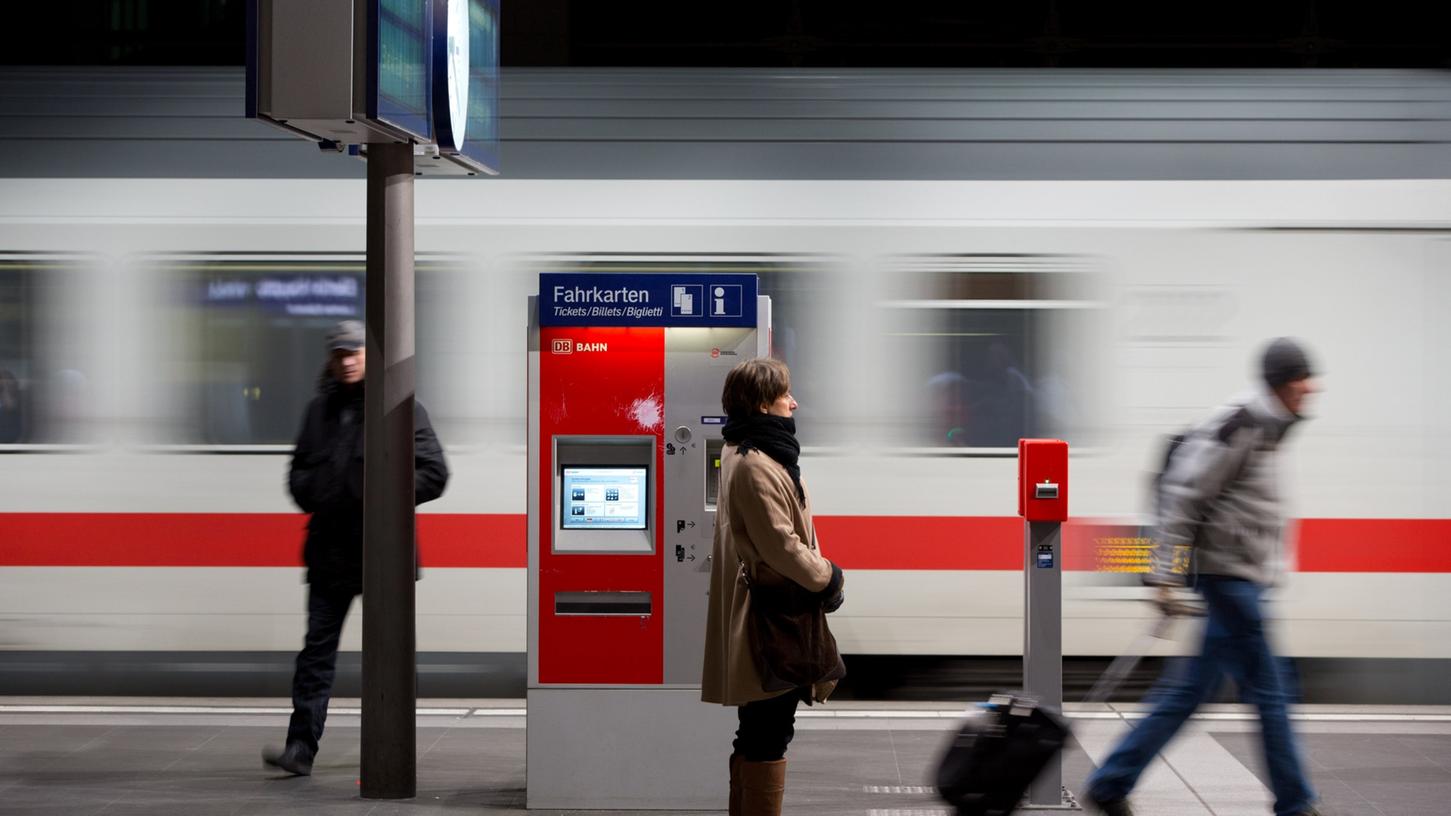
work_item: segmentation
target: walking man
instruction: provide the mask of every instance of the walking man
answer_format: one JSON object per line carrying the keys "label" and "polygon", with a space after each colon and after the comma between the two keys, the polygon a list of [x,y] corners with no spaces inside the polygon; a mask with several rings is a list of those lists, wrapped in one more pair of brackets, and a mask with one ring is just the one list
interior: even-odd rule
{"label": "walking man", "polygon": [[1173,570],[1174,554],[1190,548],[1194,587],[1205,599],[1207,617],[1201,650],[1188,664],[1182,676],[1161,678],[1159,699],[1152,712],[1125,737],[1088,781],[1087,798],[1110,816],[1133,816],[1128,797],[1142,772],[1201,703],[1213,697],[1226,673],[1239,684],[1242,699],[1258,707],[1264,756],[1271,781],[1276,816],[1314,816],[1318,813],[1288,716],[1280,667],[1269,643],[1262,596],[1278,568],[1283,518],[1277,479],[1278,451],[1292,427],[1300,420],[1308,397],[1317,390],[1307,352],[1293,340],[1281,337],[1269,343],[1262,358],[1263,388],[1222,408],[1188,432],[1162,473],[1152,583],[1158,587],[1160,606],[1169,609],[1175,588],[1186,583],[1183,571]]}
{"label": "walking man", "polygon": [[[341,630],[351,602],[362,590],[364,420],[363,405],[365,362],[364,325],[357,321],[344,321],[328,332],[326,346],[330,357],[319,381],[318,395],[308,405],[289,471],[289,492],[301,510],[310,514],[304,551],[308,585],[308,623],[304,646],[297,658],[292,688],[293,710],[284,749],[264,749],[264,763],[295,775],[309,775],[322,733],[333,683]],[[422,403],[414,403],[415,502],[420,504],[441,496],[449,475],[445,459]]]}

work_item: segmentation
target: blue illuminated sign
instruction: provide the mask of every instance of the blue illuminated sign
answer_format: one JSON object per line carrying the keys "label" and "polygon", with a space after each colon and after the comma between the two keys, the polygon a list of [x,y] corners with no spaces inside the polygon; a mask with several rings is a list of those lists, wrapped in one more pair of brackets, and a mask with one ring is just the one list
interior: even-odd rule
{"label": "blue illuminated sign", "polygon": [[698,273],[634,275],[569,273],[542,273],[540,277],[539,322],[541,326],[657,326],[680,327],[756,327],[757,276],[753,274],[725,273],[720,274]]}
{"label": "blue illuminated sign", "polygon": [[205,282],[201,293],[203,302],[212,307],[246,306],[298,317],[320,317],[343,318],[361,316],[363,309],[362,281],[360,276],[344,275],[270,275],[257,278],[214,278]]}

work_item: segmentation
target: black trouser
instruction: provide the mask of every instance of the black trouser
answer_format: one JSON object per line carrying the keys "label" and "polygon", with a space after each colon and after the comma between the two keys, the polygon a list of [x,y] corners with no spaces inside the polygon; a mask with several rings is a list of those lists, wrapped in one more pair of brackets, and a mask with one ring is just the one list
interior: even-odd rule
{"label": "black trouser", "polygon": [[323,730],[333,685],[341,630],[351,603],[356,593],[346,589],[333,589],[310,585],[308,599],[308,625],[304,646],[297,656],[292,688],[293,711],[288,730],[287,743],[300,743],[309,756],[315,756]]}
{"label": "black trouser", "polygon": [[739,726],[733,745],[735,753],[747,761],[758,762],[776,761],[782,759],[794,735],[794,718],[801,691],[797,690],[765,700],[748,703],[738,707]]}

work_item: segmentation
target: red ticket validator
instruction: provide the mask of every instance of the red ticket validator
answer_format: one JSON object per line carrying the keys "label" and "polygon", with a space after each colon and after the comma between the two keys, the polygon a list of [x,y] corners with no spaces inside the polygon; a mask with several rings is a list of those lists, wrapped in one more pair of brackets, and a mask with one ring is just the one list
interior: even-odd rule
{"label": "red ticket validator", "polygon": [[1029,521],[1066,521],[1068,517],[1068,445],[1065,441],[1052,439],[1020,439],[1018,445],[1019,474],[1018,514]]}

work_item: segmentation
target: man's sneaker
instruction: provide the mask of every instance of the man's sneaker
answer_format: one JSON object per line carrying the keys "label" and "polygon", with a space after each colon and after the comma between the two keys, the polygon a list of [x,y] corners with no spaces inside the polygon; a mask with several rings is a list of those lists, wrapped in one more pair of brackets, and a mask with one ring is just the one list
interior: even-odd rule
{"label": "man's sneaker", "polygon": [[266,766],[278,768],[290,774],[300,776],[310,776],[313,764],[313,759],[299,743],[289,743],[284,749],[280,750],[271,747],[263,749],[262,758]]}
{"label": "man's sneaker", "polygon": [[1110,801],[1101,801],[1089,793],[1083,798],[1105,816],[1133,816],[1132,809],[1127,798],[1121,798]]}

